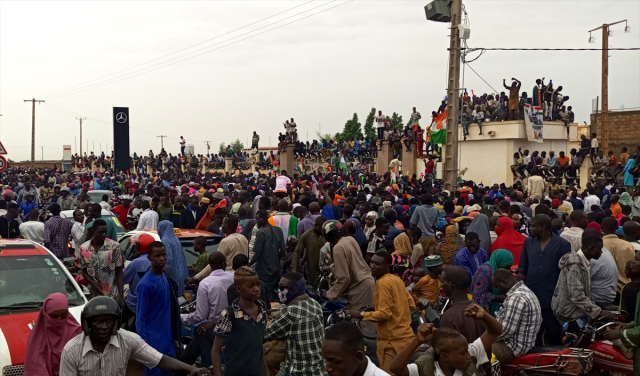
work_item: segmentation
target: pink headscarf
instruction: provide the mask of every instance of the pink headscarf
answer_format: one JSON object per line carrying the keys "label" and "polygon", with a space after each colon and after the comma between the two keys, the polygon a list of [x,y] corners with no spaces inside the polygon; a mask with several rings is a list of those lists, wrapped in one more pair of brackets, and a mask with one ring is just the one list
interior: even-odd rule
{"label": "pink headscarf", "polygon": [[49,314],[57,310],[68,309],[68,299],[63,293],[53,293],[48,296],[44,302],[38,316],[34,326],[28,338],[25,360],[24,376],[59,375],[60,362],[61,352],[68,341],[82,332],[81,327],[73,316],[70,313],[66,320],[58,320],[50,317]]}

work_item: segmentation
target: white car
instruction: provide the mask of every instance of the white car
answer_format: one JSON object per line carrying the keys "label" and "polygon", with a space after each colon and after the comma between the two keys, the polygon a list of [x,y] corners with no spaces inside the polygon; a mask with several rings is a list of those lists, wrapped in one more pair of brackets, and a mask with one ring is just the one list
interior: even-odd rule
{"label": "white car", "polygon": [[79,323],[82,309],[87,302],[83,290],[76,282],[61,261],[52,253],[42,245],[23,239],[0,239],[0,365],[1,375],[14,376],[23,374],[25,356],[28,337],[32,329],[33,322],[37,319],[41,307],[48,294],[59,292],[65,294],[69,301],[69,310]]}

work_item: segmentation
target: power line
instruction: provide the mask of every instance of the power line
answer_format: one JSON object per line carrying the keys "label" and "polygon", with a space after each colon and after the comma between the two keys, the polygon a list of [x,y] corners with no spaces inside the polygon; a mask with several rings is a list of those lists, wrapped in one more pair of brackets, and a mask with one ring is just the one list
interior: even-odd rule
{"label": "power line", "polygon": [[[70,95],[76,94],[85,91],[94,89],[103,86],[114,83],[143,74],[151,72],[161,68],[181,62],[208,53],[212,52],[255,37],[280,28],[297,22],[347,4],[355,0],[348,0],[348,1],[301,18],[292,21],[250,36],[204,52],[164,65],[161,65],[174,60],[179,59],[179,57],[152,66],[160,65],[159,67],[147,70],[143,70],[153,67],[148,67],[136,72],[126,74],[121,78],[114,78],[113,81],[99,84],[91,85],[88,87],[55,96],[48,99],[56,99]],[[235,37],[216,44],[224,43],[238,37]],[[267,27],[282,21],[279,21],[264,27]],[[202,50],[210,48],[212,46],[202,49]],[[248,33],[254,32],[256,29]],[[186,55],[188,55],[198,51],[193,52]],[[292,16],[293,17],[299,15],[299,14]]]}
{"label": "power line", "polygon": [[112,76],[117,74],[149,63],[183,51],[205,43],[218,38],[232,33],[250,26],[254,25],[263,21],[274,17],[287,12],[294,9],[305,5],[316,0],[311,0],[299,5],[295,6],[286,10],[272,15],[241,27],[222,34],[216,36],[212,38],[206,40],[159,57],[133,66],[98,78],[93,80],[87,81],[83,83],[71,86],[64,89],[57,90],[43,95],[46,96],[80,86]]}
{"label": "power line", "polygon": [[[474,51],[474,50],[497,51],[602,51],[602,48],[469,48],[468,50]],[[640,50],[640,47],[634,47],[630,48],[610,48],[607,50],[631,51]]]}
{"label": "power line", "polygon": [[467,63],[465,65],[471,69],[478,77],[490,87],[494,90],[493,91],[497,93],[498,91],[494,88],[483,78]]}

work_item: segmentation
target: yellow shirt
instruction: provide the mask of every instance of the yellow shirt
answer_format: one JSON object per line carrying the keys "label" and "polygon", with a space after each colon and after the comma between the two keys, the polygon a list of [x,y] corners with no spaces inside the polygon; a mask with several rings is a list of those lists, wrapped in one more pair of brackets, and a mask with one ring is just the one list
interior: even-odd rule
{"label": "yellow shirt", "polygon": [[438,303],[442,282],[438,279],[434,280],[431,276],[427,274],[418,281],[415,285],[412,290],[412,296],[416,305],[419,301],[420,296],[421,297],[429,301],[435,305],[439,304]]}
{"label": "yellow shirt", "polygon": [[377,323],[377,338],[378,342],[390,342],[398,353],[414,338],[414,334],[411,328],[411,310],[416,308],[413,298],[408,292],[403,281],[397,276],[390,274],[385,274],[376,281],[376,287],[374,295],[375,312],[366,312],[363,317],[363,320],[372,321]]}

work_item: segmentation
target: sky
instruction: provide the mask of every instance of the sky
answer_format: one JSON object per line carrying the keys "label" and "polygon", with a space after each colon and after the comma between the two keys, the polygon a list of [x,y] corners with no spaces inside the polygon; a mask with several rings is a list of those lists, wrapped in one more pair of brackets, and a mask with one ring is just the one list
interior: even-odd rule
{"label": "sky", "polygon": [[[313,140],[317,131],[339,133],[355,111],[363,124],[372,106],[389,115],[396,111],[406,119],[414,105],[426,119],[446,94],[449,37],[447,23],[426,21],[423,1],[316,0],[312,1],[45,1],[0,1],[0,140],[8,152],[7,157],[16,161],[30,159],[32,106],[24,99],[46,100],[36,106],[36,159],[61,159],[64,143],[78,153],[79,117],[84,117],[83,148],[99,152],[113,149],[112,107],[129,107],[131,150],[143,154],[160,149],[162,134],[169,153],[178,153],[180,135],[199,153],[206,153],[206,141],[211,141],[212,153],[220,143],[239,139],[246,145],[254,129],[261,137],[260,146],[275,145],[285,119],[296,118],[300,140]],[[464,2],[470,28],[469,48],[601,48],[602,32],[595,31],[595,44],[590,44],[588,30],[627,18],[631,33],[624,33],[624,23],[614,26],[609,45],[616,48],[640,47],[640,2],[636,0],[598,1],[572,1],[468,0]],[[529,95],[537,78],[544,77],[563,87],[578,123],[589,122],[593,99],[601,93],[601,51],[488,51],[470,65],[481,77],[465,67],[463,86],[477,95],[502,90],[502,79],[518,78]],[[640,51],[609,51],[609,108],[640,107]]]}

